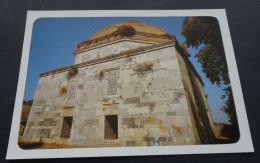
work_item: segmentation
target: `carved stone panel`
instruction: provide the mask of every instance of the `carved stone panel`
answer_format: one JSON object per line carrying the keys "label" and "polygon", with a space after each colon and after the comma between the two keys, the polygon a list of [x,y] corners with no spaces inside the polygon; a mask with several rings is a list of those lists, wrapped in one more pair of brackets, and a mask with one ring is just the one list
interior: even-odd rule
{"label": "carved stone panel", "polygon": [[75,100],[76,98],[77,86],[75,85],[72,85],[68,86],[68,91],[67,100]]}
{"label": "carved stone panel", "polygon": [[108,78],[107,81],[107,94],[108,96],[112,96],[117,95],[117,78],[115,77],[111,78]]}

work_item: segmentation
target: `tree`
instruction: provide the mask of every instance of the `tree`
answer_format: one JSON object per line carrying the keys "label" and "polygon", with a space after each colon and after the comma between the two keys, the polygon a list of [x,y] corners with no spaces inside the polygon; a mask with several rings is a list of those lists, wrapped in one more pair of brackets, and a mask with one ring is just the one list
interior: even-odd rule
{"label": "tree", "polygon": [[238,137],[238,130],[237,121],[234,102],[230,82],[223,44],[222,40],[221,33],[217,19],[213,17],[186,17],[183,21],[182,29],[181,33],[186,39],[184,43],[188,47],[193,46],[191,47],[199,48],[199,46],[204,45],[195,56],[202,65],[202,69],[206,76],[212,84],[216,84],[218,86],[222,85],[226,85],[226,88],[222,89],[226,92],[225,93],[222,98],[226,98],[225,105],[221,108],[228,116],[233,130],[229,133],[230,137],[234,142]]}
{"label": "tree", "polygon": [[31,100],[25,101],[27,100],[23,100],[23,105],[27,105],[32,106],[33,100],[32,98]]}
{"label": "tree", "polygon": [[27,105],[28,105],[32,106],[33,100],[32,98],[31,100],[29,100],[27,101]]}

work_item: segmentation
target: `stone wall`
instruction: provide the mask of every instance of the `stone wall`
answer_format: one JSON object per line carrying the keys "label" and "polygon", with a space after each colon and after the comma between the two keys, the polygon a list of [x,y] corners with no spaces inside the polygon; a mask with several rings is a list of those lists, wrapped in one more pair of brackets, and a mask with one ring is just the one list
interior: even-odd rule
{"label": "stone wall", "polygon": [[183,56],[176,51],[178,58],[179,65],[180,65],[182,80],[185,90],[186,97],[190,112],[192,121],[193,123],[193,130],[196,135],[197,143],[200,139],[201,143],[202,143],[206,144],[214,142],[214,141],[216,137],[216,132],[214,123],[211,116],[210,109],[207,102],[207,98],[203,88],[203,83],[199,80],[197,75],[194,73],[192,65],[188,63],[188,59]]}
{"label": "stone wall", "polygon": [[108,55],[115,54],[117,54],[121,52],[126,50],[135,49],[139,47],[152,45],[151,44],[151,43],[143,41],[127,41],[122,40],[118,41],[114,41],[117,43],[112,43],[114,44],[109,43],[106,45],[99,45],[101,46],[97,48],[97,47],[87,49],[86,51],[75,55],[75,64],[76,64],[88,61],[99,58],[104,57]]}
{"label": "stone wall", "polygon": [[[185,63],[179,63],[178,59],[179,55],[173,46],[167,48],[163,48],[137,55],[85,67],[79,68],[77,75],[67,79],[67,72],[58,73],[40,78],[38,86],[35,95],[33,104],[23,139],[26,140],[38,140],[42,137],[43,141],[50,142],[86,145],[90,147],[119,146],[143,146],[166,145],[182,145],[201,144],[198,134],[194,114],[191,110],[187,98],[194,97],[190,87],[189,90],[190,95],[185,95],[186,91],[182,80],[188,81],[188,79],[184,79],[180,69],[185,68]],[[105,115],[118,115],[118,139],[112,140],[108,140],[104,138]],[[63,121],[63,117],[73,117],[73,121],[71,129],[70,138],[60,138]],[[117,47],[121,47],[121,45],[113,45]],[[60,91],[64,88],[68,91]]]}
{"label": "stone wall", "polygon": [[20,122],[19,131],[19,137],[23,135],[25,127],[26,127],[26,125],[28,118],[30,112],[31,106],[26,104],[23,104],[22,107]]}
{"label": "stone wall", "polygon": [[64,100],[66,99],[66,95],[60,92],[60,88],[68,84],[66,78],[67,72],[63,72],[65,73],[61,73],[40,78],[39,81],[38,86],[35,93],[34,99],[29,117],[27,123],[23,138],[25,140],[34,140],[39,141],[40,137],[45,138],[50,138],[52,139],[59,136],[60,127],[62,122],[63,106]]}

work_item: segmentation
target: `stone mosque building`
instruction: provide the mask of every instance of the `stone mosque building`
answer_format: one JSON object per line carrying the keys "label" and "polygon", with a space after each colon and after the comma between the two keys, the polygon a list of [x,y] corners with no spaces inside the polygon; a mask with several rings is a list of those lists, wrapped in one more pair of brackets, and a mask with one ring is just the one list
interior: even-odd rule
{"label": "stone mosque building", "polygon": [[59,68],[39,74],[40,78],[22,140],[27,141],[37,141],[41,140],[48,143],[56,143],[74,145],[84,145],[88,147],[146,146],[208,144],[213,142],[216,136],[215,128],[207,101],[207,97],[203,89],[203,81],[188,58],[189,54],[184,46],[178,43],[175,37],[167,33],[162,29],[134,20],[105,27],[93,35],[90,39],[79,44],[74,52],[75,62],[72,66]]}

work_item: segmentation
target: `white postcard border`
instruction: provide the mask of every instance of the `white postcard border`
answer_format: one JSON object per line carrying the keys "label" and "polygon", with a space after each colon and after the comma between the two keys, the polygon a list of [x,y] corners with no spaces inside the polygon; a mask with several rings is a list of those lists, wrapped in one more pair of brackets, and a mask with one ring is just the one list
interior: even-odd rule
{"label": "white postcard border", "polygon": [[[248,123],[243,97],[236,62],[229,29],[225,9],[213,9],[209,10],[205,9],[206,10],[97,10],[57,11],[28,11],[27,16],[24,41],[19,77],[15,103],[8,148],[7,152],[6,159],[53,158],[87,157],[121,156],[155,155],[182,154],[192,154],[215,153],[227,153],[250,152],[254,152],[253,146]],[[229,144],[203,145],[166,146],[146,147],[113,147],[91,148],[81,148],[59,149],[48,149],[24,150],[19,147],[17,142],[18,138],[19,127],[21,111],[26,79],[29,57],[33,24],[38,18],[46,18],[77,17],[130,17],[140,17],[181,16],[212,16],[217,18],[219,22],[221,30],[227,61],[229,71],[233,94],[235,102],[239,125],[240,133],[240,139],[237,143]]]}

